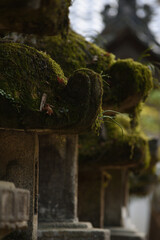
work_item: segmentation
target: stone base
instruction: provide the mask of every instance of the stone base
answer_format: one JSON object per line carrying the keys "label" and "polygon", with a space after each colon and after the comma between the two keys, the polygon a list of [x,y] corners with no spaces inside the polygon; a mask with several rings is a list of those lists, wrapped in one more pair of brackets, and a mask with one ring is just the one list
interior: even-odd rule
{"label": "stone base", "polygon": [[146,239],[144,234],[133,230],[122,228],[118,228],[114,227],[116,228],[109,228],[111,232],[111,240],[144,240]]}
{"label": "stone base", "polygon": [[59,222],[39,223],[39,228],[40,230],[53,229],[60,229],[58,228],[63,229],[61,228],[66,229],[78,229],[76,228],[81,229],[93,229],[92,224],[89,222],[80,222],[77,221],[73,222]]}
{"label": "stone base", "polygon": [[[110,240],[110,232],[109,230],[99,229],[93,228],[91,224],[89,223],[80,223],[60,223],[48,224],[48,225],[45,229],[43,223],[42,227],[39,227],[38,234],[38,240]],[[50,227],[54,225],[55,227]],[[66,224],[68,225],[66,228]]]}
{"label": "stone base", "polygon": [[23,229],[27,227],[28,226],[29,214],[29,204],[30,194],[28,190],[27,190],[16,188],[14,184],[10,182],[6,182],[0,181],[0,239],[9,234],[17,229]]}

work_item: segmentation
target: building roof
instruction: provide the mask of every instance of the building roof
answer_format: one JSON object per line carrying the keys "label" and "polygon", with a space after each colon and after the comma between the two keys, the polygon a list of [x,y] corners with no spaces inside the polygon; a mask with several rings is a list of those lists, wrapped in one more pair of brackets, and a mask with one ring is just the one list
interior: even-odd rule
{"label": "building roof", "polygon": [[[143,49],[152,48],[152,54],[159,58],[160,50],[160,46],[153,35],[148,27],[148,23],[150,22],[152,15],[152,11],[150,6],[145,4],[140,9],[137,5],[135,0],[126,1],[128,0],[119,0],[119,6],[118,4],[117,14],[114,16],[109,15],[110,5],[106,5],[104,11],[102,12],[103,20],[105,24],[105,27],[101,34],[99,35],[98,40],[102,46],[110,50],[112,50],[117,44],[120,45],[124,41],[128,39],[130,43],[132,42],[137,45],[141,53]],[[137,14],[137,10],[141,10],[145,13],[144,17],[139,17]]]}

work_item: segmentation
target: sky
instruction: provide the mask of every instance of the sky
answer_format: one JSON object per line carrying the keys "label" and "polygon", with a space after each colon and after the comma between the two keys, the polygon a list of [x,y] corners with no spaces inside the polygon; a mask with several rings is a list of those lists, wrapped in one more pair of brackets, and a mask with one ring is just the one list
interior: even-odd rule
{"label": "sky", "polygon": [[[91,37],[93,37],[100,33],[104,27],[100,13],[104,8],[105,4],[110,4],[111,6],[116,7],[117,5],[117,0],[73,0],[73,4],[70,8],[70,20],[72,28],[78,33],[79,33],[84,36],[87,40],[91,40]],[[156,40],[160,43],[160,3],[159,6],[156,0],[137,0],[138,5],[149,4],[150,4],[154,12],[154,15],[150,24],[149,25],[150,30],[152,31],[155,36]],[[117,13],[114,9],[114,11],[109,12],[113,15]]]}

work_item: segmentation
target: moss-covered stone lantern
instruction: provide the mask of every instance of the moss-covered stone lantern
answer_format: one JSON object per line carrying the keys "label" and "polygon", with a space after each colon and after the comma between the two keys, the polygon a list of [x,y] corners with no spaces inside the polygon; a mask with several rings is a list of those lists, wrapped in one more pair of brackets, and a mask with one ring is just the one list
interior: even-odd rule
{"label": "moss-covered stone lantern", "polygon": [[[22,44],[13,43],[0,42],[0,143],[0,157],[1,161],[0,168],[0,180],[11,181],[15,183],[16,187],[24,188],[30,190],[31,200],[30,199],[29,228],[21,233],[15,233],[11,239],[37,239],[38,194],[39,150],[39,144],[40,134],[48,133],[69,134],[76,134],[91,129],[94,124],[101,109],[102,89],[102,80],[100,75],[89,69],[82,69],[75,71],[67,80],[60,66],[46,54],[35,49]],[[71,200],[75,209],[76,209],[75,201],[76,185],[73,181],[76,177],[76,150],[75,154],[71,155],[72,164],[68,166],[68,174],[73,173],[67,186],[69,190],[72,184],[73,194]],[[99,230],[98,234],[103,239],[108,236],[108,231]],[[72,135],[73,145],[76,149],[76,137]],[[91,230],[88,235],[97,233]],[[64,166],[64,173],[67,169]]]}

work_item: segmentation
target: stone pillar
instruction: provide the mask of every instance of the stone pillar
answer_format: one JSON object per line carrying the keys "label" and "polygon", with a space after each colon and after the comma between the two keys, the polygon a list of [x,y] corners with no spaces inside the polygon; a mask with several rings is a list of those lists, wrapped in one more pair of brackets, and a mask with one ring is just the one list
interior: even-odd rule
{"label": "stone pillar", "polygon": [[107,172],[111,177],[111,179],[107,187],[105,187],[105,184],[102,183],[102,185],[104,185],[103,192],[104,190],[104,213],[103,211],[104,217],[104,227],[120,227],[124,226],[124,224],[122,212],[126,206],[125,204],[128,192],[127,185],[126,186],[127,181],[126,177],[127,173],[126,170],[117,169],[113,170],[108,170]]}
{"label": "stone pillar", "polygon": [[94,229],[90,223],[84,222],[79,222],[77,215],[77,172],[78,140],[78,135],[63,136],[57,135],[53,135],[45,135],[39,136],[40,148],[40,188],[39,211],[39,240],[47,239],[48,240],[82,240],[80,239],[89,240],[91,239],[96,240],[109,240],[109,231],[107,230]]}
{"label": "stone pillar", "polygon": [[159,240],[160,238],[160,184],[157,184],[153,193],[153,196],[151,206],[151,210],[150,219],[148,235],[148,240]]}
{"label": "stone pillar", "polygon": [[51,225],[58,222],[77,222],[77,166],[77,136],[70,136],[47,135],[39,136],[40,144],[40,176],[39,183],[40,187],[39,212],[39,222],[41,226],[50,223]]}
{"label": "stone pillar", "polygon": [[15,239],[20,238],[26,240],[37,240],[37,225],[38,207],[37,203],[38,199],[38,151],[39,153],[38,144],[38,137],[36,133],[32,132],[28,132],[12,130],[0,130],[0,180],[9,181],[14,183],[16,187],[26,189],[30,191],[30,209],[29,218],[28,229],[21,232],[20,233],[16,232],[10,239],[14,240]]}
{"label": "stone pillar", "polygon": [[101,194],[103,194],[103,192],[101,192],[101,171],[98,169],[81,169],[81,167],[80,166],[79,172],[79,176],[78,201],[78,215],[80,220],[86,221],[90,221],[93,225],[95,227],[100,227],[101,207],[103,203],[101,205]]}
{"label": "stone pillar", "polygon": [[139,233],[132,229],[126,227],[125,222],[128,216],[126,207],[128,198],[128,169],[110,169],[98,167],[95,169],[80,165],[79,174],[79,195],[78,199],[79,203],[79,213],[80,220],[84,219],[91,222],[96,227],[106,228],[111,230],[111,240],[144,240],[144,235]]}
{"label": "stone pillar", "polygon": [[0,181],[0,239],[1,239],[8,234],[16,229],[22,229],[27,227],[28,225],[27,223],[29,219],[29,203],[30,195],[28,190],[21,189],[17,189],[13,183],[8,182]]}
{"label": "stone pillar", "polygon": [[109,228],[111,231],[111,240],[144,240],[145,238],[144,234],[142,233],[137,232],[133,224],[131,226],[127,226],[127,219],[129,218],[127,210],[128,194],[128,170],[126,169],[108,169],[107,172],[110,176],[111,174],[111,179],[107,187],[104,187],[104,195],[103,193],[104,199],[104,214],[103,218],[104,220],[103,224],[104,223],[103,227],[105,228]]}

